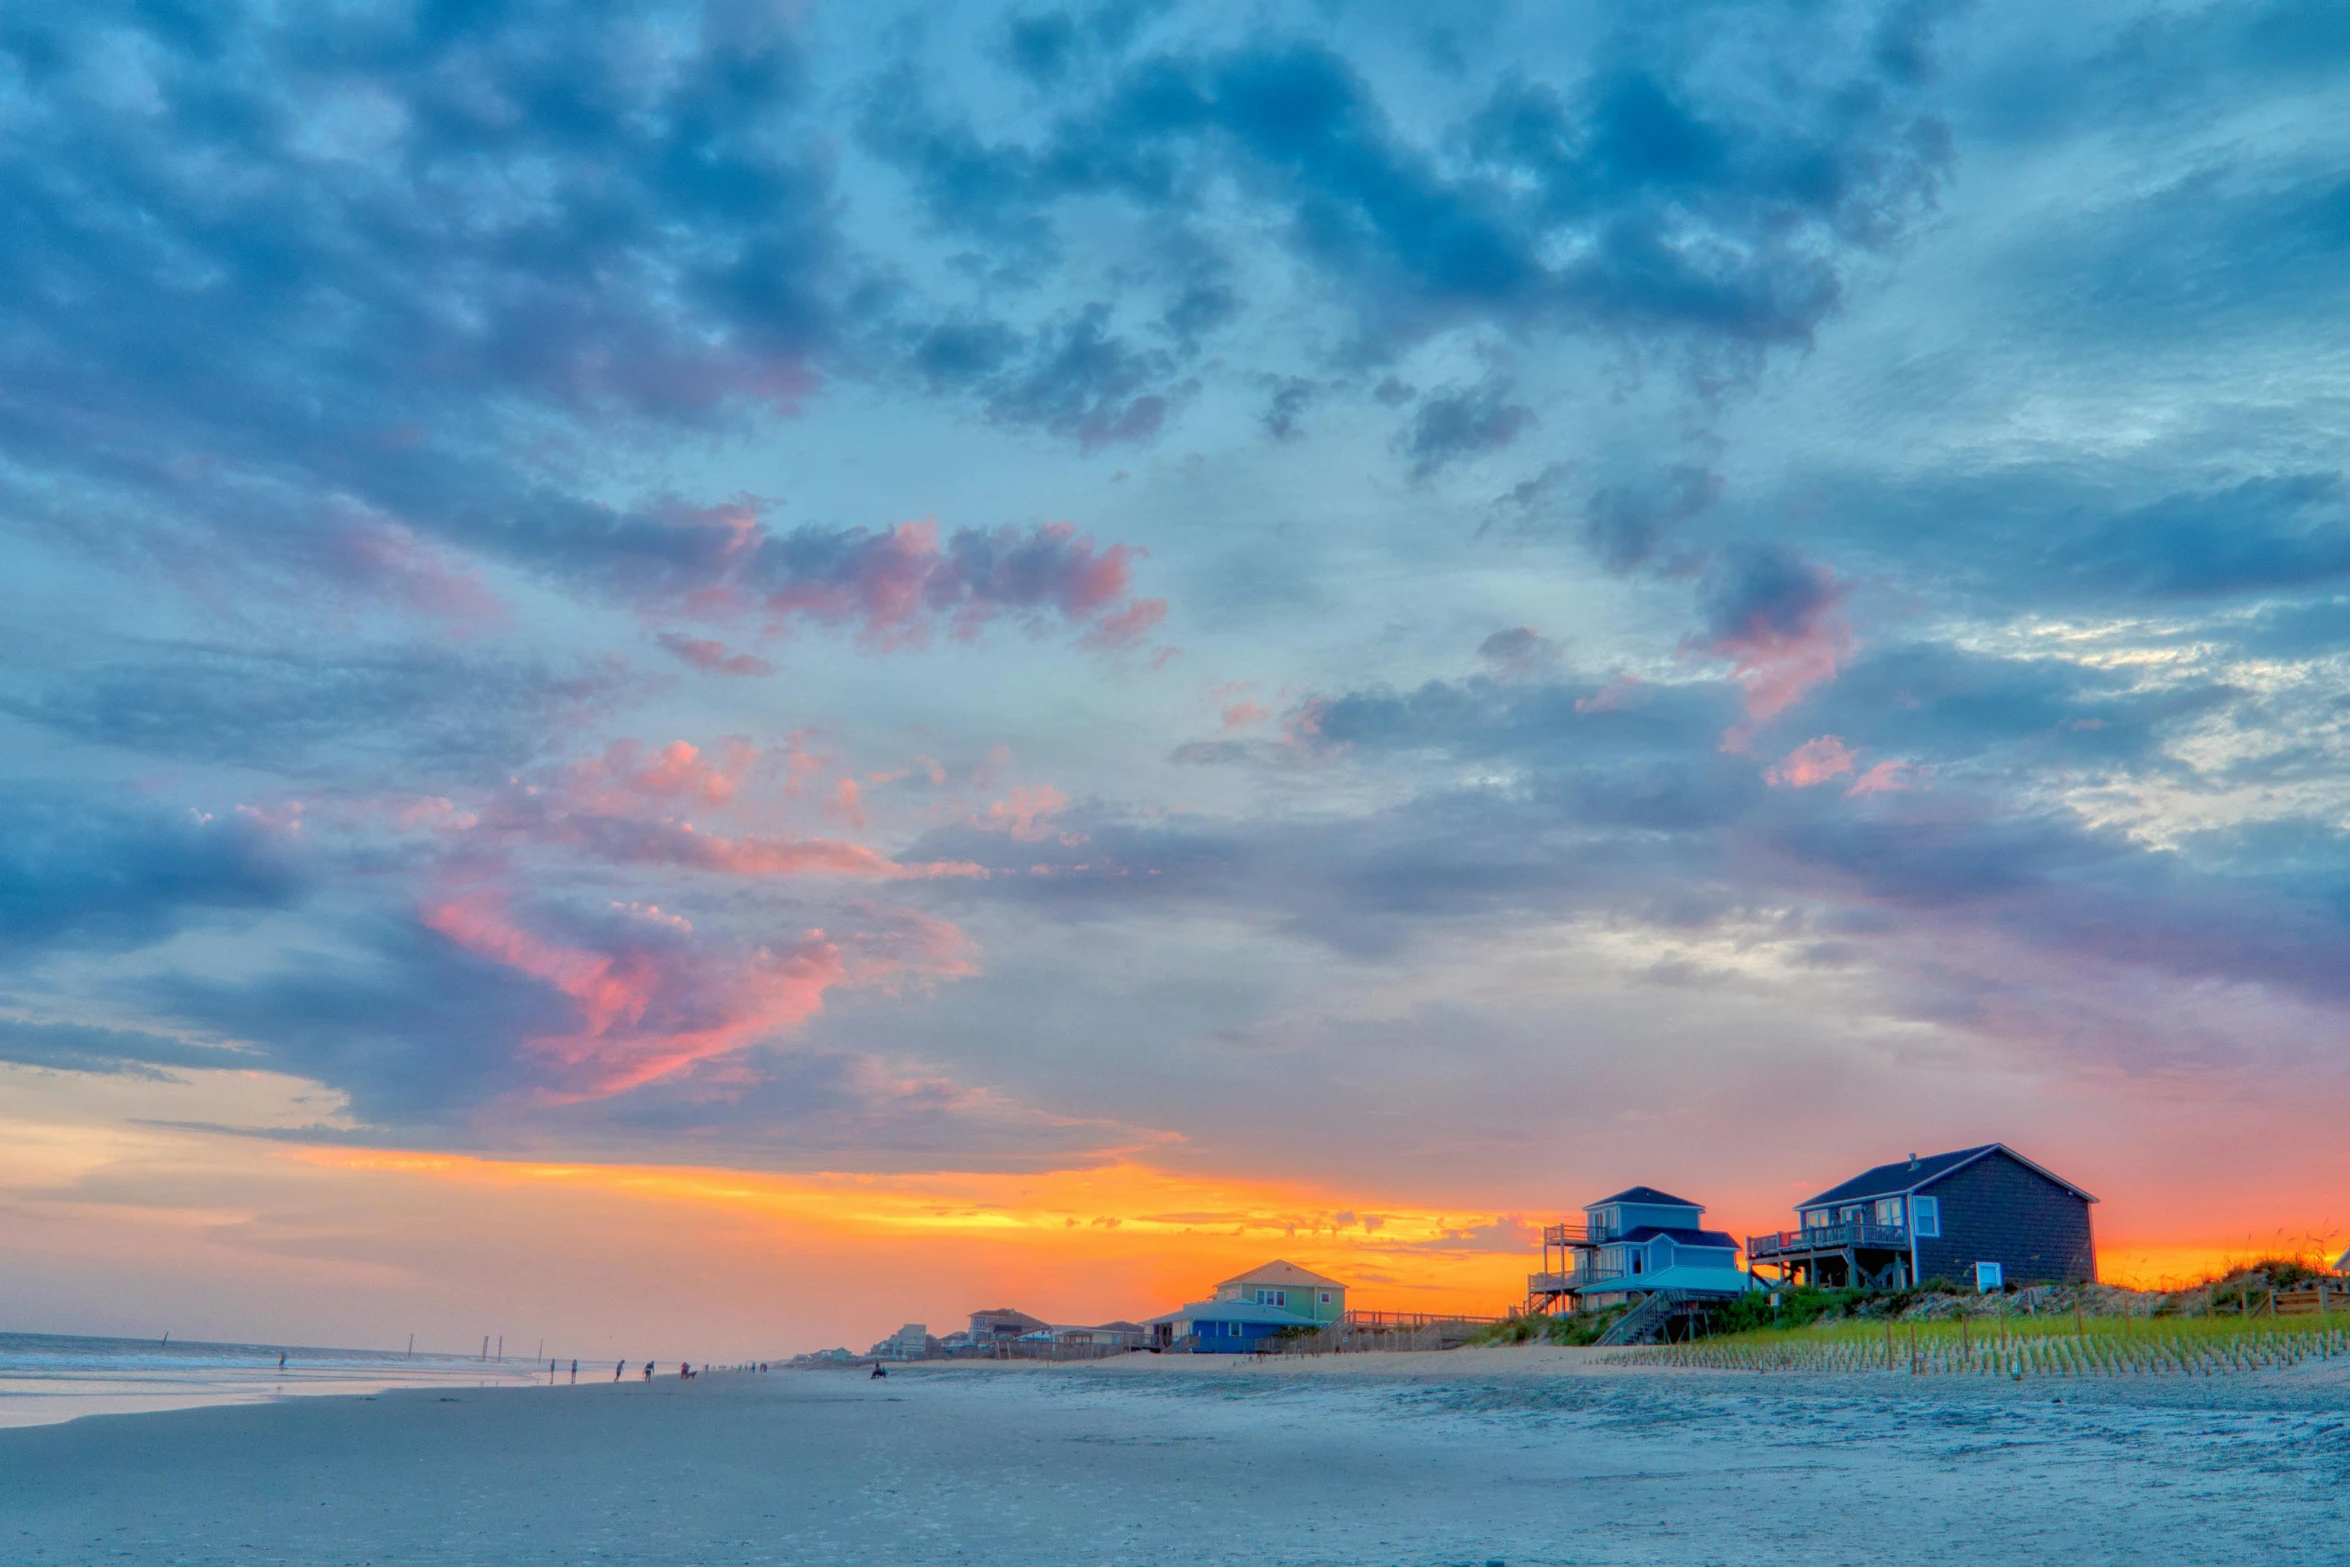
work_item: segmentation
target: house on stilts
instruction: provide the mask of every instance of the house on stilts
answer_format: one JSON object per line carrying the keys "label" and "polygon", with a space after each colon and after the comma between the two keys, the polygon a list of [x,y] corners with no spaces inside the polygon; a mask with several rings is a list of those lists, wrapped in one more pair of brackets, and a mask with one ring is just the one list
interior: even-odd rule
{"label": "house on stilts", "polygon": [[1527,1313],[1551,1315],[1629,1304],[1634,1307],[1600,1342],[1628,1343],[1671,1333],[1674,1326],[1752,1288],[1752,1280],[1739,1269],[1737,1240],[1731,1234],[1702,1227],[1703,1206],[1649,1186],[1633,1186],[1584,1206],[1582,1223],[1557,1223],[1544,1229],[1544,1271],[1528,1276]]}
{"label": "house on stilts", "polygon": [[2097,1198],[1999,1142],[1875,1167],[1798,1204],[1798,1228],[1746,1239],[1747,1269],[1759,1280],[1765,1267],[1776,1271],[1767,1283],[1835,1288],[1899,1289],[1933,1279],[1983,1289],[2046,1283],[2094,1282],[2096,1269],[2089,1210]]}

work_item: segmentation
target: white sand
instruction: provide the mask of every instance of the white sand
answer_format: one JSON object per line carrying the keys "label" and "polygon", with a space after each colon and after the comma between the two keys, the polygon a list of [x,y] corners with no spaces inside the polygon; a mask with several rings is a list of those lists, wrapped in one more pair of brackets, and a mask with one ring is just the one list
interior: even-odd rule
{"label": "white sand", "polygon": [[1798,1377],[1601,1368],[1586,1352],[1524,1349],[1250,1365],[1139,1356],[1092,1367],[910,1367],[879,1383],[851,1373],[741,1374],[639,1384],[298,1399],[265,1406],[102,1418],[0,1433],[0,1562],[644,1564],[1409,1563],[2341,1563],[2350,1559],[2350,1381],[2344,1364],[2229,1379],[2006,1383],[1874,1375]]}

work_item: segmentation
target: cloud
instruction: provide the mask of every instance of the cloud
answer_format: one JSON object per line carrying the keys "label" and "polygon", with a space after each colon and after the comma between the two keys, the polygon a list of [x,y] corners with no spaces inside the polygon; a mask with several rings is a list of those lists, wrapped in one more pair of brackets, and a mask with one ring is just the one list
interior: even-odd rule
{"label": "cloud", "polygon": [[805,528],[757,540],[739,576],[727,578],[726,588],[769,617],[799,617],[830,625],[854,625],[867,645],[883,648],[922,644],[940,627],[965,640],[993,621],[1008,616],[1038,628],[1054,618],[1082,630],[1089,646],[1128,646],[1164,616],[1165,601],[1131,596],[1133,567],[1141,552],[1125,544],[1102,545],[1067,522],[957,530],[942,543],[934,522],[906,522],[888,530]]}
{"label": "cloud", "polygon": [[349,765],[375,751],[394,751],[405,769],[483,770],[517,766],[540,751],[547,738],[626,688],[626,676],[608,665],[579,662],[569,668],[421,645],[329,647],[150,642],[128,635],[106,639],[111,661],[89,666],[28,661],[0,677],[0,708],[67,737],[159,756],[288,767],[333,751]]}
{"label": "cloud", "polygon": [[674,632],[660,633],[657,640],[662,647],[684,661],[707,672],[739,676],[765,676],[774,673],[773,665],[764,659],[748,653],[737,653],[717,640],[697,638]]}
{"label": "cloud", "polygon": [[1450,388],[1432,395],[1422,403],[1407,434],[1399,439],[1399,448],[1410,458],[1413,477],[1425,479],[1456,460],[1507,448],[1534,418],[1531,408],[1507,401],[1510,390],[1505,383],[1488,382],[1472,388]]}
{"label": "cloud", "polygon": [[1561,654],[1559,646],[1531,627],[1519,626],[1492,633],[1481,642],[1477,650],[1479,657],[1500,676],[1521,677],[1546,672],[1558,664]]}
{"label": "cloud", "polygon": [[713,1056],[730,1054],[756,1039],[799,1025],[820,1008],[826,991],[845,979],[841,951],[818,930],[789,945],[760,948],[730,972],[687,961],[677,948],[630,945],[615,951],[573,947],[540,937],[514,923],[497,894],[481,892],[422,910],[422,924],[468,951],[514,969],[566,996],[576,1015],[576,1028],[523,1041],[532,1065],[555,1092],[594,1097],[622,1092]]}
{"label": "cloud", "polygon": [[[1844,257],[1888,245],[1931,207],[1950,153],[1941,124],[1905,101],[1929,48],[1923,25],[1897,58],[1825,20],[1784,18],[1807,34],[1811,70],[1765,110],[1713,87],[1713,78],[1631,34],[1613,40],[1612,59],[1569,85],[1511,76],[1456,123],[1409,130],[1360,68],[1333,48],[1271,32],[1244,44],[1099,57],[1083,78],[1056,78],[1051,114],[1031,134],[988,134],[942,107],[932,74],[907,64],[874,83],[861,130],[868,147],[906,174],[935,224],[1025,254],[1032,269],[1062,254],[1058,223],[1078,205],[1115,197],[1163,220],[1190,221],[1235,195],[1352,320],[1358,351],[1374,359],[1451,328],[1484,323],[1516,334],[1543,328],[1710,343],[1740,351],[1806,341],[1841,298]],[[1514,435],[1511,411],[1501,404],[1455,416],[1478,450]],[[1154,283],[1186,289],[1198,252],[1186,249]],[[1415,460],[1459,449],[1433,426]],[[1045,55],[1014,51],[1032,72]]]}
{"label": "cloud", "polygon": [[1775,787],[1810,788],[1853,773],[1856,755],[1839,737],[1828,735],[1808,741],[1797,747],[1765,774],[1765,781]]}
{"label": "cloud", "polygon": [[1690,649],[1731,662],[1733,679],[1743,688],[1746,720],[1724,733],[1724,749],[1743,750],[1763,723],[1790,708],[1814,687],[1835,677],[1838,667],[1852,653],[1851,633],[1836,613],[1845,592],[1832,573],[1781,546],[1742,547],[1725,552],[1710,569],[1701,594],[1706,633],[1689,644]]}
{"label": "cloud", "polygon": [[1694,466],[1677,466],[1643,480],[1608,486],[1592,494],[1585,507],[1585,538],[1610,571],[1625,572],[1649,562],[1671,528],[1705,511],[1719,497],[1724,483],[1719,476]]}
{"label": "cloud", "polygon": [[175,1036],[144,1030],[103,1027],[71,1022],[0,1018],[0,1061],[47,1070],[166,1079],[170,1068],[205,1070],[245,1070],[255,1064],[253,1056],[232,1047],[194,1043]]}
{"label": "cloud", "polygon": [[0,836],[0,938],[20,953],[49,944],[128,948],[154,943],[207,913],[264,911],[290,905],[303,889],[304,879],[283,835],[252,815],[209,816],[190,810],[173,811],[99,790],[19,783],[0,785],[0,811],[8,827]]}

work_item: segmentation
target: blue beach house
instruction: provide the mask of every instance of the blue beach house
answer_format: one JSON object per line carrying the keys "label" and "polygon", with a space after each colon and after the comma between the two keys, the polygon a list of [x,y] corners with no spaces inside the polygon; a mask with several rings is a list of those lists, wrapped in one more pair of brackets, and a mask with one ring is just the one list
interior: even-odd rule
{"label": "blue beach house", "polygon": [[1219,1283],[1212,1299],[1192,1303],[1143,1323],[1157,1348],[1196,1353],[1242,1353],[1255,1351],[1264,1341],[1288,1331],[1312,1332],[1344,1319],[1346,1285],[1280,1259]]}
{"label": "blue beach house", "polygon": [[1551,1225],[1545,1229],[1544,1272],[1529,1276],[1529,1303],[1535,1310],[1596,1309],[1664,1291],[1684,1301],[1737,1296],[1753,1286],[1738,1262],[1739,1246],[1735,1236],[1702,1227],[1703,1206],[1649,1186],[1633,1186],[1584,1206],[1584,1223]]}

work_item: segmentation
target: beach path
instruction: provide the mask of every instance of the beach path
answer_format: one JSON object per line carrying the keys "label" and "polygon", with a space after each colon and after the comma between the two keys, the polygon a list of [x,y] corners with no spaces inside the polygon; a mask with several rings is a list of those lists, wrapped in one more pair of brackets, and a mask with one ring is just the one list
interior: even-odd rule
{"label": "beach path", "polygon": [[725,1374],[684,1382],[292,1399],[277,1404],[98,1418],[0,1433],[0,1559],[13,1563],[591,1564],[1219,1564],[1870,1563],[1963,1561],[2342,1563],[2350,1549],[2350,1388],[2330,1377],[2069,1383],[1623,1372],[1496,1354],[1362,1358],[1343,1368],[1237,1368],[1130,1361],[1105,1369],[912,1369],[875,1382],[855,1373]]}

